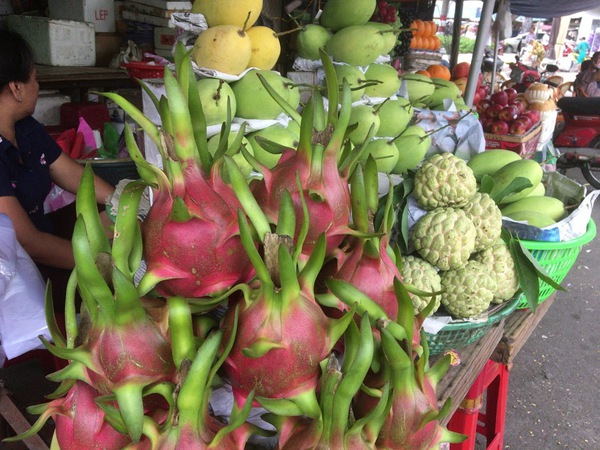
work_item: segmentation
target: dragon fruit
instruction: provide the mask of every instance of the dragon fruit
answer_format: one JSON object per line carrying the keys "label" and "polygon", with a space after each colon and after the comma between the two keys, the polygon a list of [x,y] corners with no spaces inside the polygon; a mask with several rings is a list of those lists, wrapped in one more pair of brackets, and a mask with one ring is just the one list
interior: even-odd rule
{"label": "dragon fruit", "polygon": [[[142,243],[137,221],[137,212],[144,185],[136,182],[127,186],[121,195],[112,246],[103,230],[96,204],[92,168],[86,166],[77,195],[76,207],[77,215],[72,241],[76,266],[69,284],[65,315],[67,338],[63,337],[56,324],[50,292],[47,288],[46,313],[54,344],[42,339],[46,347],[53,354],[70,362],[66,367],[48,376],[51,381],[63,382],[52,396],[67,394],[68,399],[58,399],[48,404],[46,412],[40,419],[45,420],[56,404],[62,402],[74,411],[78,408],[87,412],[90,400],[82,387],[68,391],[77,382],[86,383],[105,400],[115,401],[125,424],[123,431],[130,441],[138,441],[141,436],[145,411],[144,390],[156,384],[173,380],[175,371],[169,339],[146,311],[133,282],[133,276],[141,263]],[[83,301],[81,311],[81,324],[77,322],[74,303],[76,285]],[[88,421],[81,421],[71,426],[83,427]],[[60,419],[68,431],[68,421]],[[90,436],[98,430],[89,429]],[[88,423],[97,427],[102,423]]]}
{"label": "dragon fruit", "polygon": [[370,156],[364,166],[359,164],[355,168],[350,179],[351,187],[353,229],[361,235],[349,237],[347,248],[338,250],[334,254],[337,267],[330,276],[336,280],[341,280],[351,284],[380,306],[391,320],[396,320],[398,313],[398,303],[394,290],[394,279],[403,280],[400,271],[390,256],[394,252],[389,245],[389,222],[392,203],[392,196],[387,196],[387,204],[385,216],[381,222],[380,229],[375,233],[374,218],[379,204],[378,191],[378,176],[375,162]]}
{"label": "dragon fruit", "polygon": [[[248,281],[252,275],[252,266],[243,251],[239,237],[237,215],[238,203],[232,190],[222,179],[220,157],[226,151],[227,140],[223,140],[213,157],[208,150],[206,124],[190,60],[181,42],[176,52],[177,80],[167,67],[163,73],[167,97],[159,100],[152,96],[157,108],[161,113],[162,128],[155,127],[135,106],[119,95],[112,93],[104,94],[125,110],[144,130],[157,146],[162,156],[164,172],[145,161],[132,138],[128,142],[128,148],[142,178],[155,187],[154,200],[143,227],[144,251],[148,268],[138,287],[143,295],[155,287],[162,296],[179,295],[190,298],[218,295],[237,283]],[[232,145],[240,144],[243,134],[242,129]],[[230,121],[225,126],[224,133],[229,135]]]}
{"label": "dragon fruit", "polygon": [[[383,367],[380,371],[379,383],[382,387],[388,384],[391,389],[388,413],[378,419],[371,420],[366,427],[366,435],[376,437],[376,447],[383,449],[416,449],[428,450],[443,442],[462,442],[466,436],[451,432],[439,425],[439,420],[445,416],[450,406],[450,400],[439,410],[435,391],[437,384],[449,367],[450,355],[446,355],[433,368],[429,368],[429,353],[424,334],[420,333],[423,351],[416,363],[412,353],[405,350],[407,340],[398,340],[388,329],[388,324],[380,323],[381,346],[384,356]],[[406,330],[413,329],[409,325],[412,315],[413,307],[409,297],[401,293],[398,282],[396,282],[400,310],[407,314],[401,314],[404,318]],[[369,410],[368,403],[363,395],[356,400],[356,404],[363,407],[357,410],[359,417],[364,417]],[[432,307],[433,301],[428,307]]]}
{"label": "dragon fruit", "polygon": [[[319,362],[326,358],[352,318],[350,313],[337,321],[327,318],[315,299],[314,285],[324,260],[326,243],[324,234],[319,238],[308,261],[301,269],[299,259],[303,241],[309,230],[307,205],[301,193],[303,217],[300,227],[300,239],[294,246],[292,237],[296,229],[295,207],[290,193],[286,191],[282,194],[276,233],[271,232],[268,221],[239,171],[230,159],[225,159],[233,185],[261,240],[263,258],[256,247],[250,228],[243,214],[239,212],[240,228],[243,245],[256,271],[257,280],[249,285],[240,285],[231,291],[242,291],[243,299],[234,304],[239,308],[239,334],[224,365],[224,373],[230,381],[237,402],[242,404],[253,389],[259,403],[273,412],[316,415],[318,408],[314,390],[318,382]],[[231,306],[222,323],[229,328],[233,316]]]}
{"label": "dragon fruit", "polygon": [[[300,125],[300,141],[297,149],[284,149],[277,165],[270,170],[263,166],[256,166],[263,173],[263,179],[257,182],[254,188],[256,198],[269,219],[275,224],[278,216],[281,197],[286,190],[291,194],[298,218],[302,213],[301,190],[308,207],[310,227],[302,249],[305,256],[310,255],[320,235],[324,233],[327,238],[327,254],[331,253],[342,241],[347,233],[351,231],[349,227],[351,208],[348,176],[359,157],[359,151],[350,158],[340,158],[351,110],[351,93],[347,82],[343,94],[339,116],[336,108],[331,107],[327,119],[327,125],[323,130],[319,131],[323,106],[315,95],[305,107]],[[328,56],[324,54],[322,61],[326,76],[327,83],[335,83],[335,94],[329,98],[329,105],[337,105],[338,99],[337,81],[334,68]],[[289,105],[264,82],[271,95],[289,111]],[[299,223],[294,234],[297,238],[300,225]],[[315,131],[315,123],[319,124]],[[340,159],[345,162],[340,165]]]}
{"label": "dragon fruit", "polygon": [[356,324],[350,324],[344,339],[352,344],[353,351],[346,354],[341,368],[334,353],[321,364],[323,373],[320,382],[319,398],[320,414],[315,420],[305,417],[283,417],[270,414],[265,417],[274,424],[279,432],[278,448],[282,450],[308,450],[316,448],[327,448],[345,450],[374,449],[374,439],[369,439],[363,430],[369,421],[385,416],[388,396],[388,391],[384,390],[377,406],[366,418],[354,421],[351,410],[351,403],[354,395],[360,390],[363,379],[371,365],[374,354],[374,339],[368,318],[365,314],[361,321],[360,333]]}

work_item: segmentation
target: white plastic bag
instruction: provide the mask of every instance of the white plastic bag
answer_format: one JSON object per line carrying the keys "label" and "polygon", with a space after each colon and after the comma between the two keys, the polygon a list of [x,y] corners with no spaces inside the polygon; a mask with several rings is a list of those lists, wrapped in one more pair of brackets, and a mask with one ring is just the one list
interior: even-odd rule
{"label": "white plastic bag", "polygon": [[45,320],[44,307],[45,287],[42,277],[33,261],[17,241],[14,229],[10,218],[6,215],[0,213],[0,341],[3,349],[8,359],[12,359],[34,349],[44,348],[38,336],[42,335],[50,340],[49,332]]}

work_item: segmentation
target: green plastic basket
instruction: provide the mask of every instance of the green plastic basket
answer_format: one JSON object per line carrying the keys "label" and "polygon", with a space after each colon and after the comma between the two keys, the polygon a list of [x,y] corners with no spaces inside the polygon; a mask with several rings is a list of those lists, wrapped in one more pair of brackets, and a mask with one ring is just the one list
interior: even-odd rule
{"label": "green plastic basket", "polygon": [[[533,256],[546,271],[551,278],[557,283],[561,283],[568,273],[576,261],[579,254],[583,246],[593,240],[596,235],[596,227],[594,221],[590,219],[587,226],[586,233],[580,237],[569,241],[559,242],[549,242],[521,240],[522,245],[529,250]],[[556,290],[544,281],[540,280],[540,292],[538,300],[538,305],[545,300]],[[529,307],[527,300],[524,295],[517,308],[522,309]]]}
{"label": "green plastic basket", "polygon": [[463,322],[449,323],[442,328],[437,334],[426,334],[430,354],[435,355],[443,353],[450,350],[458,350],[463,348],[483,337],[492,327],[496,323],[506,317],[516,309],[521,300],[522,294],[505,303],[503,308],[490,315],[487,321],[483,322]]}

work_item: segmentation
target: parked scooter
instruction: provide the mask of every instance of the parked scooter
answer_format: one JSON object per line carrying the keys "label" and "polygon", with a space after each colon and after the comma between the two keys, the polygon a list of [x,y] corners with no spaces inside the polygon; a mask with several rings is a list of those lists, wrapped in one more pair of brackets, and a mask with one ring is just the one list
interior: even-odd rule
{"label": "parked scooter", "polygon": [[562,97],[557,103],[564,117],[564,127],[554,136],[554,145],[561,153],[557,162],[557,171],[563,173],[570,168],[580,168],[584,177],[593,187],[600,189],[600,153],[591,155],[575,151],[564,151],[563,148],[590,149],[600,150],[600,97]]}

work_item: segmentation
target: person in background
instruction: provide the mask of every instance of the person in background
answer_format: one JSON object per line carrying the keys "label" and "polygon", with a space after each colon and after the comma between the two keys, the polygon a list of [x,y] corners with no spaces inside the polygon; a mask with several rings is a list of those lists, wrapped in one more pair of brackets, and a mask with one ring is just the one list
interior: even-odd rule
{"label": "person in background", "polygon": [[581,70],[577,75],[574,81],[574,85],[576,92],[580,92],[585,96],[592,97],[596,97],[600,96],[600,89],[597,82],[600,81],[600,73],[591,60],[584,60],[581,65]]}
{"label": "person in background", "polygon": [[[70,238],[59,237],[54,231],[52,221],[44,212],[44,201],[54,184],[69,192],[76,193],[84,169],[82,165],[63,152],[41,124],[32,117],[38,100],[39,86],[36,76],[36,67],[31,48],[20,34],[6,30],[0,30],[0,129],[0,212],[9,216],[13,222],[17,240],[37,265],[45,278],[50,277],[45,268],[71,270],[75,266]],[[102,206],[115,189],[110,184],[95,176],[96,201]],[[108,229],[110,221],[104,210],[101,215]]]}
{"label": "person in background", "polygon": [[591,58],[592,63],[596,69],[600,69],[600,51],[598,51],[594,53]]}
{"label": "person in background", "polygon": [[578,54],[577,62],[580,66],[585,59],[590,49],[590,45],[585,37],[582,37],[576,47],[575,46],[574,52]]}

